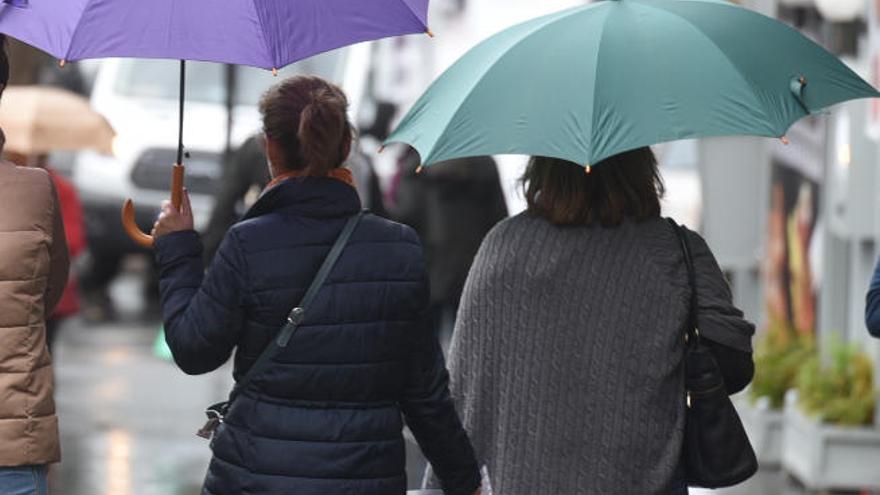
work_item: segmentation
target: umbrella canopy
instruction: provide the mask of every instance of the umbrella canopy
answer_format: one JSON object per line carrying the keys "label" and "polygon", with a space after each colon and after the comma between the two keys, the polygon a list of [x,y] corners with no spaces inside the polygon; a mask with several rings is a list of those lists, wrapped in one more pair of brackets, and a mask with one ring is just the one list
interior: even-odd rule
{"label": "umbrella canopy", "polygon": [[720,0],[609,0],[560,12],[512,27],[484,41],[461,58],[429,88],[387,141],[405,142],[417,149],[424,164],[468,156],[495,154],[520,154],[550,156],[589,166],[626,150],[678,139],[728,135],[783,136],[794,121],[843,100],[880,96],[879,93],[831,54],[790,27],[749,10]]}
{"label": "umbrella canopy", "polygon": [[26,155],[42,154],[57,150],[70,150],[91,149],[107,154],[112,153],[112,143],[115,133],[106,119],[91,108],[88,101],[77,94],[57,88],[29,86],[10,86],[5,90],[3,103],[0,107],[0,127],[6,135],[5,149]]}
{"label": "umbrella canopy", "polygon": [[363,41],[404,34],[427,32],[428,0],[255,0],[218,2],[214,0],[68,0],[50,1],[6,0],[0,4],[0,31],[43,50],[60,59],[70,61],[89,58],[116,57],[159,58],[208,61],[247,65],[268,69],[279,68],[315,54]]}

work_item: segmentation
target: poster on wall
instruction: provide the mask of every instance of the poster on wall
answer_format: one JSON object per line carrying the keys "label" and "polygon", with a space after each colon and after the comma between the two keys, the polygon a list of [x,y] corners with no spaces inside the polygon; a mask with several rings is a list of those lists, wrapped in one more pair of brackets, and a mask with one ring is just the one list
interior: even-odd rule
{"label": "poster on wall", "polygon": [[800,334],[814,334],[817,326],[817,288],[820,284],[821,272],[821,200],[824,165],[826,120],[813,117],[799,122],[789,132],[791,144],[787,146],[780,144],[774,149],[771,167],[771,183],[765,254],[762,270],[764,281],[764,299],[768,327],[782,329]]}
{"label": "poster on wall", "polygon": [[[867,18],[868,30],[869,35],[868,40],[869,76],[871,84],[875,87],[880,87],[880,0],[869,0],[869,14]],[[880,99],[871,99],[869,104],[868,121],[866,128],[868,135],[873,139],[880,140]]]}

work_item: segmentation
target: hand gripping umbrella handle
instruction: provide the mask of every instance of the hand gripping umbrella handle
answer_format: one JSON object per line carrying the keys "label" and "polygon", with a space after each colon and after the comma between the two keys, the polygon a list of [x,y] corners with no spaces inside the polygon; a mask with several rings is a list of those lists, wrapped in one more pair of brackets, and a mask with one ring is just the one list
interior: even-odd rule
{"label": "hand gripping umbrella handle", "polygon": [[[183,139],[186,69],[186,61],[181,59],[180,64],[179,93],[179,118],[177,160],[173,168],[171,190],[171,203],[179,211],[182,203],[184,176],[185,169],[183,165],[184,153]],[[131,199],[127,199],[122,208],[122,224],[126,233],[134,242],[143,247],[150,248],[154,245],[154,238],[140,231],[136,223],[133,203]]]}
{"label": "hand gripping umbrella handle", "polygon": [[[122,208],[122,224],[126,233],[134,242],[143,247],[150,248],[154,245],[154,240],[153,236],[143,233],[137,225],[135,218],[134,206],[131,199],[127,199]],[[182,202],[183,187],[185,172],[185,167],[180,164],[175,164],[172,173],[171,198],[172,205],[179,210]]]}

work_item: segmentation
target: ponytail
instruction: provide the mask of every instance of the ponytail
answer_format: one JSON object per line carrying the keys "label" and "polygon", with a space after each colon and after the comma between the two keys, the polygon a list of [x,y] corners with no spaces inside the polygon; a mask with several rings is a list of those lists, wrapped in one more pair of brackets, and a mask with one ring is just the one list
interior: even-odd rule
{"label": "ponytail", "polygon": [[300,144],[300,154],[307,167],[316,175],[324,175],[341,164],[347,158],[342,155],[347,147],[347,142],[350,138],[350,128],[346,116],[347,104],[343,94],[324,89],[320,89],[312,92],[310,102],[306,105],[301,114],[297,136]]}
{"label": "ponytail", "polygon": [[311,76],[299,76],[285,80],[268,91],[260,101],[260,110],[263,116],[263,125],[266,136],[279,144],[284,152],[285,166],[291,170],[306,170],[309,175],[322,176],[343,164],[350,147],[352,136],[352,127],[347,118],[348,101],[340,88],[320,78]]}

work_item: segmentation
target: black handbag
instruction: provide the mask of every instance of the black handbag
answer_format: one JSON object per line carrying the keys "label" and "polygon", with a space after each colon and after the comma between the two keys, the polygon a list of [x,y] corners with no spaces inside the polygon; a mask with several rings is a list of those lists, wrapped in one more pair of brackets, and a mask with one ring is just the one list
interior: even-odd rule
{"label": "black handbag", "polygon": [[322,286],[348,242],[358,223],[365,213],[361,212],[349,218],[299,304],[292,309],[288,316],[284,325],[279,331],[274,343],[270,342],[255,362],[235,385],[232,390],[227,401],[215,404],[207,408],[205,412],[208,419],[204,426],[198,430],[197,435],[206,439],[212,439],[217,429],[223,421],[226,414],[235,398],[251,383],[252,379],[260,373],[288,343],[304,317],[306,311]]}
{"label": "black handbag", "polygon": [[697,325],[697,307],[696,277],[689,243],[685,229],[672,220],[668,219],[680,241],[687,267],[691,294],[689,317],[686,324],[685,379],[687,407],[682,457],[684,472],[688,485],[706,488],[719,488],[735,485],[751,477],[758,469],[757,459],[740,419],[728,395],[721,371],[712,353],[701,341]]}

